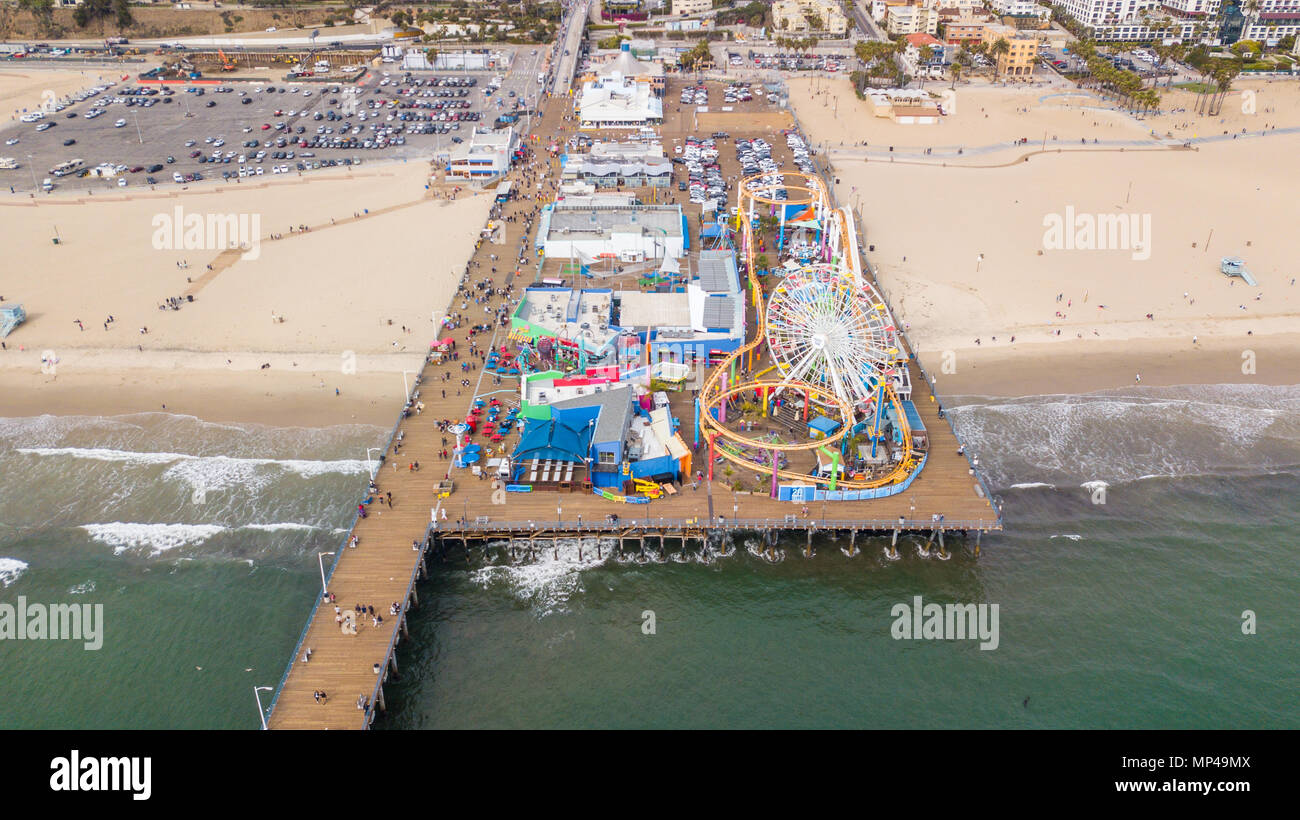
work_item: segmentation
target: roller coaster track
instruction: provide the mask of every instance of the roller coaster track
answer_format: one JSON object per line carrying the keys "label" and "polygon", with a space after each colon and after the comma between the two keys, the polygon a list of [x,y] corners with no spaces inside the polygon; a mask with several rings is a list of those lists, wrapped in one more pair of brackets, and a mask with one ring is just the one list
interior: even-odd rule
{"label": "roller coaster track", "polygon": [[[734,364],[744,370],[744,357],[750,355],[752,363],[767,340],[767,308],[762,286],[756,274],[753,229],[754,205],[783,206],[805,204],[830,217],[837,227],[840,241],[838,250],[846,258],[841,270],[846,267],[856,286],[862,286],[860,262],[851,214],[843,209],[831,210],[823,182],[814,176],[787,172],[783,177],[800,177],[806,184],[761,186],[759,175],[740,181],[737,215],[746,262],[746,274],[753,294],[757,319],[754,335],[712,369],[700,391],[701,421],[710,442],[720,439],[733,445],[780,452],[810,451],[840,443],[854,426],[853,406],[844,399],[806,382],[768,379],[745,381],[723,386],[722,379]],[[840,428],[834,433],[818,440],[777,444],[748,437],[727,428],[711,411],[733,396],[750,390],[758,392],[792,389],[803,391],[807,402],[814,393],[837,407],[841,418]],[[896,424],[900,425],[905,454],[887,475],[869,480],[837,479],[836,488],[871,489],[898,483],[914,469],[918,461],[913,451],[906,415],[892,386],[885,385],[885,396],[895,409]],[[753,462],[722,447],[711,446],[711,451],[742,468],[770,474],[771,467]],[[776,475],[785,479],[829,485],[833,479],[777,468]],[[783,187],[792,197],[779,201],[770,193]],[[760,185],[752,190],[747,185],[752,182]]]}

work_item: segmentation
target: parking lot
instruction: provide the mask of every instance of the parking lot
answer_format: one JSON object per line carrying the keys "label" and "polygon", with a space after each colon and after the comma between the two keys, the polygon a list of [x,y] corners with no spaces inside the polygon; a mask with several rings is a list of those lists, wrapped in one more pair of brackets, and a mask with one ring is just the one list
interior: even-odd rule
{"label": "parking lot", "polygon": [[[19,168],[3,170],[0,182],[21,191],[40,187],[55,166],[76,158],[85,161],[81,170],[52,180],[58,189],[97,190],[153,184],[175,185],[175,174],[183,181],[309,172],[317,168],[387,159],[428,158],[468,136],[475,125],[491,125],[499,113],[495,98],[483,94],[495,75],[486,72],[424,73],[412,75],[382,70],[366,74],[358,84],[299,82],[246,82],[161,85],[123,81],[33,122],[14,121],[0,130],[0,156],[14,158]],[[108,178],[96,176],[92,170],[107,165]]]}

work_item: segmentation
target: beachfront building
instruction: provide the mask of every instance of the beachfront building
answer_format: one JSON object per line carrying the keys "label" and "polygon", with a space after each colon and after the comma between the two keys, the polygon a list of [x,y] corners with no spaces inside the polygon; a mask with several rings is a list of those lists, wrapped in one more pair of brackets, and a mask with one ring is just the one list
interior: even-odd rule
{"label": "beachfront building", "polygon": [[775,31],[782,34],[802,34],[814,31],[827,32],[837,35],[843,35],[848,30],[848,21],[838,3],[830,0],[777,0],[772,5],[773,26]]}
{"label": "beachfront building", "polygon": [[937,5],[931,0],[904,0],[897,2],[887,2],[884,22],[887,33],[898,36],[916,33],[925,33],[933,35],[937,32],[939,18]]}
{"label": "beachfront building", "polygon": [[938,123],[943,114],[939,104],[930,98],[927,92],[917,89],[906,89],[892,88],[884,89],[870,88],[865,91],[868,101],[872,108],[874,116],[890,119],[899,124],[910,125],[933,125]]}
{"label": "beachfront building", "polygon": [[579,116],[582,129],[613,129],[638,128],[661,124],[663,119],[662,101],[655,96],[650,85],[628,78],[616,76],[609,78],[584,82],[579,102]]}
{"label": "beachfront building", "polygon": [[643,0],[602,0],[601,19],[610,20],[645,20],[648,15]]}
{"label": "beachfront building", "polygon": [[621,143],[596,141],[587,154],[568,154],[565,159],[562,174],[563,179],[588,183],[596,188],[639,187],[668,187],[672,180],[672,165],[658,143]]}
{"label": "beachfront building", "polygon": [[[1031,17],[1040,18],[1050,17],[1050,10],[1040,5],[1034,0],[992,0],[990,6],[1000,15],[1025,18]],[[1205,0],[1196,0],[1197,3]]]}
{"label": "beachfront building", "polygon": [[591,265],[603,260],[629,262],[641,262],[649,259],[682,258],[689,245],[689,234],[680,205],[598,205],[572,204],[567,199],[545,205],[540,218],[535,247],[546,257],[577,261],[583,265]]}
{"label": "beachfront building", "polygon": [[649,84],[656,96],[662,96],[665,82],[665,70],[662,64],[657,62],[648,62],[638,59],[635,43],[642,42],[641,53],[656,54],[653,41],[622,41],[618,52],[605,52],[601,55],[597,55],[592,71],[584,76],[583,80],[613,80],[617,78],[625,78],[641,83]]}
{"label": "beachfront building", "polygon": [[[1221,32],[1214,31],[1211,22],[1219,12],[1221,0],[1059,0],[1057,6],[1087,28],[1089,35],[1100,41],[1137,41],[1174,40],[1187,43],[1219,37]],[[1285,5],[1294,6],[1293,0],[1285,0]]]}
{"label": "beachfront building", "polygon": [[1244,39],[1257,40],[1269,46],[1275,46],[1282,38],[1300,35],[1300,3],[1295,0],[1259,0],[1254,12],[1249,14],[1242,35]]}
{"label": "beachfront building", "polygon": [[711,10],[713,6],[712,0],[672,0],[671,7],[671,14],[674,16],[682,16],[696,14],[700,14]]}
{"label": "beachfront building", "polygon": [[996,65],[996,78],[1027,79],[1031,77],[1038,61],[1039,39],[1033,32],[1021,31],[1011,26],[997,24],[985,26],[983,41],[990,46],[1000,40],[1005,40],[1009,47],[1007,52],[998,55]]}
{"label": "beachfront building", "polygon": [[990,12],[982,8],[978,9],[960,8],[945,5],[939,12],[938,36],[947,44],[959,44],[982,41],[985,25],[998,23],[997,18]]}
{"label": "beachfront building", "polygon": [[[944,43],[932,35],[924,33],[913,33],[905,36],[904,40],[907,44],[903,55],[904,59],[909,65],[913,74],[917,73],[919,69],[926,69],[941,68],[948,61],[946,48]],[[929,47],[930,51],[928,59],[922,61],[922,49]]]}
{"label": "beachfront building", "polygon": [[476,128],[463,143],[454,146],[448,153],[447,176],[468,179],[486,179],[507,173],[518,140],[516,133],[511,129],[482,129]]}

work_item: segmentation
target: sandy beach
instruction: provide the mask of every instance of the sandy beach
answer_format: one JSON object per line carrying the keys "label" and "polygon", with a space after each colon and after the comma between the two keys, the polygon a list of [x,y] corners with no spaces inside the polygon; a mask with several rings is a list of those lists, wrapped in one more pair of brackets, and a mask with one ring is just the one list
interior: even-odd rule
{"label": "sandy beach", "polygon": [[[156,192],[0,197],[0,234],[9,258],[0,279],[0,298],[25,305],[29,319],[6,339],[0,355],[0,415],[139,411],[166,409],[216,420],[273,421],[268,415],[302,424],[389,423],[403,390],[401,371],[417,368],[434,334],[434,314],[445,310],[492,205],[491,195],[463,192],[455,202],[426,191],[428,165],[411,161],[324,172],[272,182],[196,185]],[[196,215],[203,220],[232,217],[230,238],[246,245],[235,250],[185,248],[184,236],[168,229]],[[180,309],[158,309],[171,298]]]}
{"label": "sandy beach", "polygon": [[[1182,111],[1139,120],[1119,111],[1080,110],[1082,97],[1040,99],[1061,89],[958,86],[958,114],[936,126],[904,126],[867,115],[843,79],[838,102],[828,107],[817,94],[792,95],[801,122],[813,140],[827,143],[840,199],[858,209],[882,286],[926,365],[947,391],[982,393],[1078,392],[1140,383],[1300,382],[1294,359],[1300,305],[1296,260],[1300,245],[1289,222],[1294,209],[1294,163],[1300,134],[1281,133],[1196,143],[1190,151],[1149,136],[1177,130],[1183,136],[1300,126],[1300,86],[1254,80],[1256,114],[1246,115],[1228,103],[1221,118],[1196,118]],[[877,149],[919,154],[942,146],[1006,144],[983,156],[963,156],[960,164],[920,158],[890,161],[837,142],[851,131]],[[1259,286],[1220,274],[1221,257],[1242,256]],[[1088,220],[1099,226],[1122,221],[1125,230],[1093,230],[1091,248],[1079,226]],[[1067,145],[1078,133],[1100,136],[1100,145]],[[1261,357],[1251,372],[1243,372],[1243,350]],[[1142,149],[1104,144],[1107,140],[1144,142]],[[1037,132],[1037,140],[1014,148],[1010,142]]]}
{"label": "sandy beach", "polygon": [[59,99],[71,93],[97,85],[103,81],[116,80],[121,76],[110,70],[99,67],[79,71],[6,69],[0,70],[0,112],[4,112],[10,119],[16,119],[24,112],[38,109],[46,99]]}

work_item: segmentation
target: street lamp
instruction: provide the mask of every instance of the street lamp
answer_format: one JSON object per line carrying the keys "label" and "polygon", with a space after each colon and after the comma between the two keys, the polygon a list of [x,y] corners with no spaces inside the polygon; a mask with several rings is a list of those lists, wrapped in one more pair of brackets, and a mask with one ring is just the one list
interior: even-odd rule
{"label": "street lamp", "polygon": [[34,170],[33,154],[27,154],[27,158],[29,159],[29,169],[32,175],[33,185],[34,190],[39,187],[36,178]]}
{"label": "street lamp", "polygon": [[257,702],[260,721],[262,730],[268,730],[268,726],[266,720],[266,714],[260,700],[260,691],[273,691],[273,687],[267,686],[254,686],[254,691]]}
{"label": "street lamp", "polygon": [[377,473],[378,466],[371,460],[371,452],[380,453],[382,456],[383,450],[380,448],[367,448],[367,460],[370,478],[373,480]]}
{"label": "street lamp", "polygon": [[418,371],[402,370],[405,392],[405,398],[410,399],[411,391],[406,377],[408,374],[413,375],[418,375]]}
{"label": "street lamp", "polygon": [[320,570],[322,589],[322,598],[328,598],[328,592],[323,564],[323,556],[335,556],[336,552],[318,552],[318,563]]}

